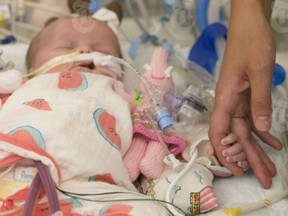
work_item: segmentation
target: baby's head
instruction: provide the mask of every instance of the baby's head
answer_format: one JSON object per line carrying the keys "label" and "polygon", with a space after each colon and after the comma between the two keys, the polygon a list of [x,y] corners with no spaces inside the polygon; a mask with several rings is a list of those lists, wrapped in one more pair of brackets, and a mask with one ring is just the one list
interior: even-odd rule
{"label": "baby's head", "polygon": [[[48,61],[55,57],[75,52],[76,51],[83,53],[98,52],[109,55],[120,57],[120,47],[116,36],[106,23],[87,16],[83,17],[70,17],[58,19],[47,25],[31,42],[26,58],[28,70],[35,69],[39,67]],[[89,71],[94,70],[88,63],[86,64],[78,65],[77,68],[73,68],[73,70]]]}

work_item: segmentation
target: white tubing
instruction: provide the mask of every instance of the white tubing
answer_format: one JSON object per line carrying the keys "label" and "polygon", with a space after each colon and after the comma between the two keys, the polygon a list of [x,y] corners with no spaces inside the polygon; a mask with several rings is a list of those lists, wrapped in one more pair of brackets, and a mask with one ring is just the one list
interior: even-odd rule
{"label": "white tubing", "polygon": [[[172,203],[171,195],[171,191],[172,193],[174,187],[179,180],[186,175],[186,174],[191,168],[194,163],[198,157],[198,152],[196,146],[190,151],[193,152],[191,158],[188,163],[185,167],[176,177],[171,183],[168,188],[166,193],[165,200],[167,202]],[[174,216],[184,216],[181,214],[177,211],[171,205],[167,205],[167,208],[171,211]]]}
{"label": "white tubing", "polygon": [[211,24],[215,22],[219,22],[221,8],[226,4],[228,3],[228,0],[211,0],[209,4],[208,10],[208,14],[207,21],[208,19],[208,24]]}

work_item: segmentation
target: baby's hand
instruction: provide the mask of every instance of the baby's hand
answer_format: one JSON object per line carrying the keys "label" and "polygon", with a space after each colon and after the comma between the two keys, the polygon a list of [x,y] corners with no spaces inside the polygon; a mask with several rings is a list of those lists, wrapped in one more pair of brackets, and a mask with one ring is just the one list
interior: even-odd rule
{"label": "baby's hand", "polygon": [[248,167],[248,163],[247,161],[246,154],[243,150],[241,143],[239,143],[237,137],[234,133],[229,133],[225,138],[221,140],[221,144],[228,147],[222,152],[223,157],[225,157],[227,162],[230,163],[237,163],[239,167],[243,168],[244,169]]}

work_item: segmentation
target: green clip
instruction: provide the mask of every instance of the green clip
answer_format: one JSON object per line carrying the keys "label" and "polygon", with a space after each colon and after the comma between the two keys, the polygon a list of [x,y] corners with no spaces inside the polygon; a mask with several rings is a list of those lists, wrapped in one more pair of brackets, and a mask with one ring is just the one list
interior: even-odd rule
{"label": "green clip", "polygon": [[134,95],[133,99],[133,103],[136,105],[140,105],[142,103],[142,99],[141,90],[138,88],[134,88],[135,95]]}

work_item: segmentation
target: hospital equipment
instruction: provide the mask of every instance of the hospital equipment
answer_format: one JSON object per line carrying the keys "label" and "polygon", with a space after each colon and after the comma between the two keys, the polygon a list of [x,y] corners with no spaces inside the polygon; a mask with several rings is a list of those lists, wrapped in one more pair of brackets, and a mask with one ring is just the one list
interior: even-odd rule
{"label": "hospital equipment", "polygon": [[[259,188],[257,184],[252,184],[256,182],[253,178],[251,181],[251,176],[246,178],[244,177],[238,180],[236,179],[226,179],[216,180],[216,186],[215,184],[216,191],[218,187],[219,189],[218,194],[220,198],[219,199],[226,204],[227,209],[229,206],[234,203],[241,202],[240,204],[235,206],[243,206],[245,202],[249,202],[253,203],[254,202],[252,201],[264,199],[259,197],[270,197],[270,196],[273,191],[273,193],[277,193],[280,191],[287,189],[287,187],[284,182],[287,176],[285,178],[285,173],[287,169],[287,162],[284,161],[286,160],[280,160],[278,156],[277,154],[277,156],[272,152],[275,162],[280,166],[280,170],[278,171],[279,175],[275,178],[276,183],[273,187],[271,193],[269,191],[261,190],[261,188]],[[17,22],[11,25],[12,29],[8,28],[8,30],[5,28],[1,28],[0,31],[1,33],[5,33],[5,35],[12,34],[16,37],[18,41],[24,41],[29,42],[31,36],[25,37],[28,35],[24,34],[23,33],[24,37],[19,33],[20,27],[24,28],[24,26],[28,29],[34,32],[40,31],[39,30],[39,29],[35,27],[32,26],[28,27],[28,23],[26,27],[26,25],[21,25],[19,19]],[[287,207],[287,203],[286,201],[282,201],[279,205],[271,206],[266,210],[270,213],[271,216],[275,211],[277,215],[278,209],[277,211],[278,206],[280,206],[279,211],[281,211],[281,207],[283,208]],[[205,11],[207,16],[207,12],[210,17],[210,13],[214,12],[214,16],[217,17],[218,11],[214,10],[212,10],[212,6],[208,8],[209,4],[207,7],[209,12]],[[115,64],[112,68],[112,65],[109,64],[108,58],[107,61],[107,65],[111,65],[110,69],[114,69],[115,71],[119,71],[119,67],[117,65],[119,64]],[[56,12],[57,9],[53,8],[45,7],[45,5],[41,5],[46,9],[50,10],[58,14],[64,14],[58,11]],[[32,8],[32,5],[36,5],[36,3],[28,2],[25,1],[25,6],[31,8]],[[222,51],[223,53],[223,42],[222,45],[219,45],[220,48],[217,48],[217,52],[221,53]],[[10,4],[17,2],[13,0],[11,1],[1,1],[1,3],[5,3]],[[22,76],[23,75],[19,76],[19,75],[15,73],[16,79],[20,80]],[[228,188],[228,191],[225,191],[225,194],[220,193],[222,192],[220,191],[226,188]],[[257,215],[261,215],[261,211],[258,212],[260,213],[254,212],[256,213],[251,215]],[[210,5],[214,4],[218,1],[210,1]],[[13,14],[13,15],[15,19],[14,12],[18,10],[16,10],[12,8]],[[237,196],[235,192],[234,194],[233,191],[236,186]],[[181,96],[183,100],[189,100],[187,99],[183,99],[186,97],[182,95]],[[184,168],[181,163],[180,165],[180,170]],[[130,75],[137,79],[137,75]],[[283,151],[283,154],[281,158],[286,157]],[[19,10],[20,16],[21,14],[21,6]],[[200,19],[196,19],[200,22],[203,19],[202,18]],[[84,56],[80,57],[79,55],[79,60],[83,57],[84,60]],[[10,22],[6,20],[5,20],[6,24]],[[72,56],[68,57],[66,58],[68,59]],[[285,196],[282,194],[279,195],[283,195],[282,198]],[[273,204],[273,201],[269,202]],[[225,213],[225,210],[221,211]],[[244,215],[246,211],[243,211]],[[208,20],[211,20],[210,19],[208,16]],[[90,61],[92,58],[89,57]],[[192,63],[186,63],[189,64],[194,64]],[[76,58],[76,54],[74,57]],[[233,187],[231,186],[233,183]],[[263,216],[263,212],[262,210],[262,214]],[[198,72],[197,70],[194,71]],[[250,193],[248,192],[253,191]],[[198,15],[200,15],[199,12]],[[181,66],[183,66],[182,63]],[[188,77],[190,77],[189,74]],[[178,165],[175,166],[178,167]],[[56,65],[51,65],[54,66]],[[208,105],[207,108],[208,110]],[[283,216],[283,211],[282,214]]]}

